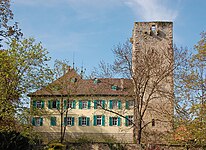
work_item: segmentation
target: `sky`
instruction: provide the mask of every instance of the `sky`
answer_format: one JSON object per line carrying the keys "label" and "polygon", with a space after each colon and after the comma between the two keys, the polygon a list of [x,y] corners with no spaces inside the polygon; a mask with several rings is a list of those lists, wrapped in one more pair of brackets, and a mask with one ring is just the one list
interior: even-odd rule
{"label": "sky", "polygon": [[61,60],[68,59],[71,66],[74,61],[76,67],[82,67],[86,68],[86,74],[90,74],[94,67],[98,67],[98,63],[102,60],[109,63],[113,63],[114,57],[111,50],[120,43],[123,43],[132,36],[132,30],[135,22],[150,21],[173,21],[173,37],[174,43],[179,47],[187,47],[192,51],[193,47],[200,39],[200,34],[202,31],[206,31],[206,0],[12,0],[11,8],[14,14],[14,20],[18,22],[25,38],[31,37],[35,38],[37,42],[42,42],[43,47],[47,49],[52,59],[51,66],[56,59]]}

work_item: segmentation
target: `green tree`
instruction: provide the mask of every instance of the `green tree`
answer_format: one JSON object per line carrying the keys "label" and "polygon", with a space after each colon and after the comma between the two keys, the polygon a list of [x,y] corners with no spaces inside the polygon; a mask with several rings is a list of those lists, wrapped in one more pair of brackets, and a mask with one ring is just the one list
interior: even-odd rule
{"label": "green tree", "polygon": [[196,52],[191,55],[187,55],[187,59],[184,63],[179,66],[179,70],[177,70],[178,76],[176,76],[175,80],[179,83],[175,86],[176,90],[176,100],[178,108],[176,122],[177,120],[177,128],[181,126],[184,126],[185,130],[191,135],[188,139],[185,134],[185,142],[190,142],[188,141],[192,140],[196,142],[190,144],[198,144],[202,145],[206,144],[206,116],[206,61],[206,33],[204,32],[202,33],[201,34],[201,38],[197,45],[195,45],[195,51]]}
{"label": "green tree", "polygon": [[[42,47],[41,43],[35,43],[35,40],[31,38],[28,39],[18,40],[14,39],[10,42],[8,42],[9,49],[7,50],[1,51],[0,55],[1,67],[0,86],[2,94],[1,95],[1,110],[0,108],[1,113],[1,117],[4,118],[7,116],[7,118],[15,118],[15,122],[17,125],[17,120],[15,116],[18,116],[17,113],[21,113],[24,104],[28,104],[28,100],[26,97],[27,94],[33,90],[36,90],[45,85],[49,82],[50,78],[51,71],[46,63],[51,59],[47,56],[48,52]],[[6,126],[12,127],[7,123],[12,120],[8,120],[4,122]],[[4,124],[1,124],[4,128]]]}
{"label": "green tree", "polygon": [[19,93],[19,91],[15,89],[17,89],[17,84],[16,80],[18,80],[17,72],[16,71],[14,61],[15,60],[13,57],[9,56],[7,51],[0,51],[0,94],[0,131],[9,130],[11,130],[15,128],[15,120],[14,115],[15,111],[15,104],[16,104]]}
{"label": "green tree", "polygon": [[18,26],[18,23],[16,22],[13,23],[13,14],[11,8],[10,10],[10,5],[11,1],[9,0],[0,0],[0,13],[1,11],[0,16],[0,47],[4,46],[2,45],[2,41],[4,40],[8,41],[9,39],[14,38],[19,39],[23,35],[21,31]]}

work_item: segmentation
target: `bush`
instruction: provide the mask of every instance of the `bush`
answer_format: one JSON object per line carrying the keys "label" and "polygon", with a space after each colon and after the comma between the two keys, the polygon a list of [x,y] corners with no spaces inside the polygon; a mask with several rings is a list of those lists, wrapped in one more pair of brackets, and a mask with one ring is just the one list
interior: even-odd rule
{"label": "bush", "polygon": [[0,132],[0,149],[8,149],[15,150],[13,149],[18,150],[29,150],[31,146],[29,143],[30,139],[24,136],[17,132]]}
{"label": "bush", "polygon": [[66,145],[65,145],[61,143],[53,143],[49,144],[49,149],[47,150],[66,150]]}

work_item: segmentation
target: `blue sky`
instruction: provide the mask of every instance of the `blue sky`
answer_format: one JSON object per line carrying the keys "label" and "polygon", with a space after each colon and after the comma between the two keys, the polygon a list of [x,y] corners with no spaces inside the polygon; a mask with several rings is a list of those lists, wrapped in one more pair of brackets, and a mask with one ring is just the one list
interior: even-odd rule
{"label": "blue sky", "polygon": [[111,50],[116,44],[125,42],[130,36],[131,38],[134,22],[143,21],[174,21],[174,43],[180,46],[187,47],[192,50],[194,45],[200,38],[200,33],[206,30],[206,1],[204,0],[12,0],[12,9],[14,13],[14,20],[19,22],[20,26],[25,37],[34,37],[39,42],[41,41],[44,47],[49,51],[49,54],[52,58],[52,62],[56,59],[65,59],[69,60],[72,66],[73,58],[77,67],[81,67],[83,65],[87,69],[86,74],[89,74],[93,67],[97,67],[100,60],[103,60],[110,63],[114,60]]}

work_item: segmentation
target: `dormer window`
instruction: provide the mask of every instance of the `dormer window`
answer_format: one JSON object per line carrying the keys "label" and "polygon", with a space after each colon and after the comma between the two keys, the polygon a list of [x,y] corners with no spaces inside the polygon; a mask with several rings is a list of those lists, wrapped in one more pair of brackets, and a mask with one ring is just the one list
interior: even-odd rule
{"label": "dormer window", "polygon": [[110,88],[115,91],[118,90],[118,86],[114,85]]}
{"label": "dormer window", "polygon": [[69,80],[73,83],[77,82],[77,78],[74,77]]}
{"label": "dormer window", "polygon": [[94,80],[94,84],[96,84],[100,83],[100,80],[96,78]]}

